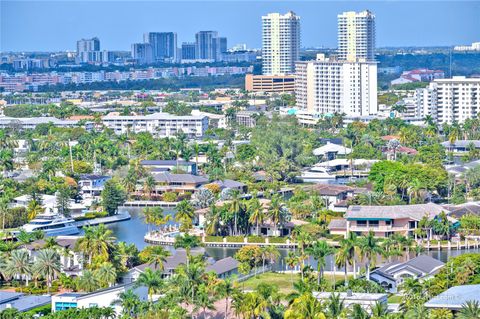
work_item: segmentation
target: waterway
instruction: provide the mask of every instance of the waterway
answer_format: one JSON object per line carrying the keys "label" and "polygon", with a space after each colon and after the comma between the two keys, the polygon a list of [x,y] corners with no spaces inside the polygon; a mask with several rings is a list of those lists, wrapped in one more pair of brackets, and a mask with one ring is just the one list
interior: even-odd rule
{"label": "waterway", "polygon": [[[149,244],[144,242],[144,236],[148,231],[148,227],[144,222],[142,211],[142,209],[129,207],[128,211],[131,215],[131,220],[105,225],[113,231],[113,235],[117,238],[118,241],[123,241],[129,243],[133,243],[140,249],[142,249]],[[480,249],[459,250],[453,249],[451,250],[433,250],[423,252],[432,257],[445,262],[450,258],[465,253],[480,253]],[[205,250],[209,256],[217,260],[234,255],[238,248],[214,247],[206,247]],[[281,256],[274,266],[274,270],[286,270],[285,261],[284,261],[289,251],[288,249],[280,249]],[[333,270],[333,256],[328,256],[326,260],[326,270]],[[315,260],[311,259],[306,263],[312,265],[315,269],[316,265]],[[175,211],[171,210],[165,210],[165,214],[173,215]],[[174,248],[170,246],[166,246],[167,249],[173,252]],[[379,260],[377,261],[380,263],[383,261]],[[406,260],[406,257],[401,258]]]}

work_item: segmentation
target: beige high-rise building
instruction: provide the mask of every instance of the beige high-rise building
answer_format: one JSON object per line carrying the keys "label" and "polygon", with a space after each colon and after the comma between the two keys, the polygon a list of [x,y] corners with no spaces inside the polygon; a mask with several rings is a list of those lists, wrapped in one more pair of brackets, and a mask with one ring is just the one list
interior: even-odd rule
{"label": "beige high-rise building", "polygon": [[295,70],[295,61],[299,60],[300,44],[300,17],[291,11],[283,15],[276,13],[271,13],[262,17],[262,66],[264,75],[278,75],[293,74]]}
{"label": "beige high-rise building", "polygon": [[364,61],[374,61],[375,57],[374,53],[375,49],[375,15],[367,10],[360,12],[344,12],[338,15],[338,57],[340,60],[353,61],[363,60]]}

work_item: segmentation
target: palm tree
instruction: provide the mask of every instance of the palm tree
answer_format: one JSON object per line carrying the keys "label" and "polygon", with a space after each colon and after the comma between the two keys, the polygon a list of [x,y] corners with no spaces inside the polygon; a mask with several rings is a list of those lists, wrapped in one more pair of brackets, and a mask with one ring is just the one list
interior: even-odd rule
{"label": "palm tree", "polygon": [[285,313],[284,319],[327,319],[324,313],[324,309],[320,301],[316,298],[310,293],[305,293],[295,299]]}
{"label": "palm tree", "polygon": [[39,251],[34,266],[34,271],[38,273],[41,276],[46,279],[47,283],[47,291],[51,286],[51,284],[54,278],[59,274],[61,270],[60,257],[56,251],[52,249],[44,249]]}
{"label": "palm tree", "polygon": [[177,204],[175,217],[176,221],[180,222],[181,224],[181,229],[186,232],[191,228],[192,222],[193,219],[195,215],[194,213],[194,209],[190,202],[186,200],[183,200]]}
{"label": "palm tree", "polygon": [[343,300],[341,299],[339,294],[332,293],[326,303],[326,310],[328,317],[333,318],[339,318],[339,316],[343,313],[345,309],[345,305]]}
{"label": "palm tree", "polygon": [[370,317],[370,316],[366,310],[359,304],[353,304],[349,312],[349,318],[352,319],[369,319]]}
{"label": "palm tree", "polygon": [[149,268],[146,268],[144,272],[140,274],[135,284],[138,287],[143,286],[147,287],[148,291],[149,299],[150,301],[154,301],[152,297],[154,293],[158,293],[163,285],[162,277],[162,273],[160,271],[156,270],[155,271]]}
{"label": "palm tree", "polygon": [[294,268],[298,265],[299,261],[299,257],[293,251],[289,251],[287,256],[285,260],[286,265],[291,269],[291,282],[293,286],[293,272]]}
{"label": "palm tree", "polygon": [[225,298],[225,314],[224,318],[228,318],[228,312],[229,300],[232,295],[237,292],[238,289],[236,287],[234,283],[230,278],[227,278],[220,282],[220,283],[217,287],[218,292],[220,296]]}
{"label": "palm tree", "polygon": [[155,189],[156,182],[153,176],[152,175],[148,175],[145,180],[144,182],[143,189],[144,194],[147,194],[147,198],[151,200],[152,198],[152,193]]}
{"label": "palm tree", "polygon": [[100,284],[105,287],[106,286],[110,287],[114,285],[116,281],[117,277],[117,272],[115,268],[112,263],[108,262],[104,262],[95,272],[96,277],[97,277]]}
{"label": "palm tree", "polygon": [[367,280],[370,280],[370,269],[371,265],[375,263],[376,256],[383,253],[383,250],[379,243],[378,239],[374,235],[373,231],[369,231],[367,235],[359,239],[359,247],[363,260],[365,260],[366,276]]}
{"label": "palm tree", "polygon": [[314,258],[317,262],[317,285],[320,287],[321,278],[323,277],[323,268],[326,263],[326,257],[334,253],[334,248],[328,245],[328,243],[324,240],[320,240],[322,241],[317,241],[312,244],[308,249],[307,247],[307,253]]}
{"label": "palm tree", "polygon": [[93,257],[100,257],[107,260],[110,252],[113,248],[115,237],[112,236],[113,233],[111,229],[107,228],[104,224],[100,224],[92,229],[93,230],[92,235],[93,236],[92,247]]}
{"label": "palm tree", "polygon": [[238,190],[235,189],[230,192],[230,196],[229,211],[231,213],[234,215],[234,235],[238,235],[238,224],[237,226],[238,220],[238,214],[239,214],[241,210],[241,206],[240,193]]}
{"label": "palm tree", "polygon": [[383,319],[389,312],[387,304],[378,302],[374,302],[376,303],[370,306],[372,317],[370,318],[375,319]]}
{"label": "palm tree", "polygon": [[167,260],[167,258],[171,254],[161,246],[148,246],[140,253],[140,257],[145,260],[148,264],[153,264],[154,268],[163,271],[164,269],[164,264]]}
{"label": "palm tree", "polygon": [[117,300],[114,301],[114,304],[118,304],[121,305],[122,309],[122,314],[127,317],[135,316],[138,312],[138,306],[139,308],[141,302],[137,294],[131,289],[128,290],[120,293]]}
{"label": "palm tree", "polygon": [[249,201],[248,206],[248,210],[250,214],[249,221],[252,224],[256,224],[256,228],[257,236],[259,236],[259,224],[263,224],[265,216],[263,209],[263,207],[257,197]]}
{"label": "palm tree", "polygon": [[478,301],[474,300],[475,301],[467,301],[464,305],[463,303],[462,308],[458,313],[456,318],[461,319],[476,319],[480,318],[480,304]]}
{"label": "palm tree", "polygon": [[280,199],[280,198],[277,194],[272,197],[269,207],[268,214],[271,221],[273,225],[275,230],[275,234],[277,234],[279,224],[283,223],[284,215],[284,208],[283,204]]}
{"label": "palm tree", "polygon": [[337,249],[335,256],[335,265],[340,268],[344,267],[344,280],[345,286],[348,286],[348,266],[351,261],[350,258],[350,253],[349,248],[350,248],[346,242],[345,244],[345,240],[340,241],[340,245],[339,249]]}
{"label": "palm tree", "polygon": [[96,290],[100,287],[99,279],[93,271],[86,269],[82,272],[82,274],[79,278],[77,284],[79,289],[86,292],[92,292]]}
{"label": "palm tree", "polygon": [[17,277],[20,279],[25,278],[25,286],[29,286],[28,285],[29,278],[32,273],[32,266],[29,254],[27,250],[24,249],[12,250],[9,260],[6,262],[5,269],[5,273],[9,275],[9,277]]}
{"label": "palm tree", "polygon": [[44,211],[44,209],[41,204],[37,201],[35,200],[31,200],[28,204],[27,209],[28,215],[28,219],[31,220],[35,218],[36,216]]}
{"label": "palm tree", "polygon": [[203,314],[203,318],[206,319],[206,311],[207,309],[212,310],[216,309],[215,308],[213,299],[209,292],[205,286],[206,285],[201,285],[199,290],[196,296],[195,305],[203,309],[202,310]]}
{"label": "palm tree", "polygon": [[192,248],[199,247],[201,243],[197,237],[187,234],[182,235],[184,236],[176,236],[175,239],[174,247],[175,249],[182,248],[186,250],[187,260],[187,266],[189,262],[189,260],[190,252]]}

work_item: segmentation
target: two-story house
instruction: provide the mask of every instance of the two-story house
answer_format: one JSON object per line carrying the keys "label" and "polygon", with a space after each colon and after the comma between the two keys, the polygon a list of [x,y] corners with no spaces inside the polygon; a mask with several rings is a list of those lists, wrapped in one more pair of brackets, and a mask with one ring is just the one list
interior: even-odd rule
{"label": "two-story house", "polygon": [[418,227],[418,223],[422,218],[426,217],[430,220],[435,219],[441,212],[445,212],[448,216],[450,212],[443,207],[433,203],[426,204],[406,205],[380,206],[349,206],[344,216],[344,219],[333,219],[329,225],[330,233],[345,235],[351,231],[361,235],[365,234],[372,230],[377,237],[387,237],[396,233],[405,236],[415,236],[415,231]]}
{"label": "two-story house", "polygon": [[91,174],[85,174],[80,176],[78,184],[81,194],[93,197],[94,196],[99,196],[102,191],[104,187],[105,182],[111,178],[110,176],[97,175]]}

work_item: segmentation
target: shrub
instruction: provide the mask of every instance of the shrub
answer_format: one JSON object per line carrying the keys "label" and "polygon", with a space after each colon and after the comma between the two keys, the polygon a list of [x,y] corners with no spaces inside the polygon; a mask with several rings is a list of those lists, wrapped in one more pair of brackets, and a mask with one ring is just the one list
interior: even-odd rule
{"label": "shrub", "polygon": [[285,237],[269,237],[269,243],[286,243],[287,238]]}
{"label": "shrub", "polygon": [[251,243],[265,243],[265,238],[264,238],[260,236],[249,236],[248,238],[248,242]]}
{"label": "shrub", "polygon": [[244,237],[242,236],[227,236],[226,239],[227,237],[227,242],[241,243],[244,242]]}
{"label": "shrub", "polygon": [[223,237],[221,236],[205,236],[205,241],[208,242],[223,242]]}
{"label": "shrub", "polygon": [[173,192],[165,192],[162,197],[162,200],[166,202],[173,202],[177,201],[178,196],[177,193]]}

